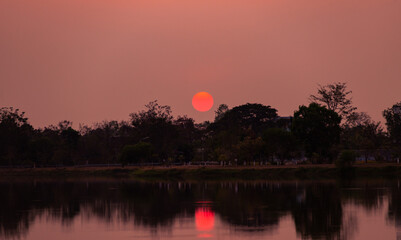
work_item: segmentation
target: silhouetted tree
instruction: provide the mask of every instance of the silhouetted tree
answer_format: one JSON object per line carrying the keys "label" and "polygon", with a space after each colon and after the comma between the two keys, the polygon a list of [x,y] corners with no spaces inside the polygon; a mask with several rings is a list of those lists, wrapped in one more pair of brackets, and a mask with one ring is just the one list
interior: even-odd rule
{"label": "silhouetted tree", "polygon": [[211,126],[211,130],[229,130],[242,129],[244,130],[249,129],[255,132],[259,132],[265,128],[274,126],[274,123],[278,116],[277,114],[277,110],[271,107],[260,104],[252,104],[248,103],[233,108],[225,113],[222,118],[214,122]]}
{"label": "silhouetted tree", "polygon": [[153,146],[149,143],[144,142],[140,142],[134,145],[125,145],[123,149],[120,156],[120,162],[121,162],[123,166],[132,163],[138,164],[138,163],[150,161],[152,156]]}
{"label": "silhouetted tree", "polygon": [[385,136],[382,127],[380,126],[380,122],[373,122],[367,114],[361,114],[362,118],[358,119],[347,125],[343,128],[341,137],[342,147],[346,149],[350,149],[357,150],[365,157],[365,162],[367,162],[369,156],[374,154],[384,144],[385,140]]}
{"label": "silhouetted tree", "polygon": [[322,106],[316,103],[312,103],[308,106],[300,106],[298,111],[294,112],[294,116],[292,130],[294,134],[303,144],[307,157],[312,158],[313,154],[317,154],[322,158],[332,161],[335,156],[332,152],[332,147],[339,142],[341,117],[337,113]]}
{"label": "silhouetted tree", "polygon": [[173,123],[177,131],[176,146],[176,157],[178,161],[183,162],[181,161],[190,162],[194,158],[195,152],[195,148],[196,140],[200,138],[201,134],[199,130],[196,127],[193,119],[186,116],[179,116]]}
{"label": "silhouetted tree", "polygon": [[228,105],[224,104],[220,104],[218,108],[215,112],[215,121],[217,121],[221,119],[228,110],[229,110]]}
{"label": "silhouetted tree", "polygon": [[81,126],[80,132],[82,136],[80,140],[80,153],[86,162],[95,163],[117,163],[119,153],[121,149],[124,145],[131,144],[137,141],[133,133],[132,128],[123,122],[118,123],[117,121],[104,121],[96,124],[95,123],[93,127]]}
{"label": "silhouetted tree", "polygon": [[349,118],[357,108],[352,105],[352,99],[349,95],[353,92],[348,90],[347,91],[347,87],[346,83],[336,82],[336,83],[325,85],[323,86],[319,85],[318,92],[316,95],[310,95],[311,102],[315,102],[322,105],[327,107],[327,109],[332,110],[338,113],[342,118],[347,123]]}
{"label": "silhouetted tree", "polygon": [[35,165],[36,166],[48,166],[53,163],[52,162],[53,154],[54,156],[55,147],[54,142],[48,137],[41,136],[34,138],[30,141],[29,145],[30,151],[29,158]]}
{"label": "silhouetted tree", "polygon": [[159,105],[156,100],[146,105],[145,104],[146,110],[140,111],[139,112],[130,114],[131,119],[131,123],[139,138],[139,141],[145,140],[149,142],[154,146],[155,152],[160,159],[167,160],[174,156],[176,140],[178,136],[177,130],[173,123],[173,117],[171,114],[171,107],[164,105]]}
{"label": "silhouetted tree", "polygon": [[290,132],[280,128],[271,128],[265,130],[263,134],[263,139],[265,143],[267,152],[273,157],[275,157],[282,163],[287,160],[295,156],[298,149],[298,145],[297,141],[294,135]]}
{"label": "silhouetted tree", "polygon": [[344,128],[351,128],[363,125],[366,125],[372,122],[372,120],[370,116],[367,113],[363,112],[353,112],[348,116],[347,121],[344,126]]}
{"label": "silhouetted tree", "polygon": [[80,137],[79,132],[73,129],[72,127],[72,123],[68,121],[64,121],[59,123],[59,127],[60,135],[62,140],[62,144],[61,151],[64,151],[65,156],[62,157],[63,163],[63,164],[68,165],[74,165],[75,163],[76,158],[77,157],[73,156],[76,152],[78,147],[78,142]]}
{"label": "silhouetted tree", "polygon": [[4,107],[0,109],[0,165],[18,165],[23,163],[27,161],[27,156],[29,152],[29,142],[34,132],[32,126],[28,122],[28,118],[25,117],[25,113],[11,107]]}
{"label": "silhouetted tree", "polygon": [[383,111],[383,115],[386,120],[386,124],[388,132],[390,136],[394,149],[397,153],[398,157],[400,157],[401,153],[401,102],[394,104],[392,107],[387,109]]}
{"label": "silhouetted tree", "polygon": [[252,104],[248,103],[233,108],[229,110],[223,105],[220,110],[218,116],[214,122],[208,126],[207,130],[208,136],[205,141],[207,146],[215,160],[226,161],[234,160],[239,157],[241,161],[250,161],[256,159],[256,155],[259,160],[264,159],[264,149],[260,147],[255,147],[260,150],[251,154],[243,154],[253,147],[249,146],[252,141],[258,146],[260,141],[256,139],[261,136],[264,129],[275,126],[277,118],[277,110],[271,107],[260,104]]}

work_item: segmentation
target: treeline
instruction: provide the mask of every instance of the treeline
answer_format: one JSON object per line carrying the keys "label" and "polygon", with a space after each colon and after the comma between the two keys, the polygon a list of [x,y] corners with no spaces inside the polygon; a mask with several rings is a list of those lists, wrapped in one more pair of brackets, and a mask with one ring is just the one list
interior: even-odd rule
{"label": "treeline", "polygon": [[11,107],[0,108],[0,166],[67,166],[93,164],[159,164],[213,162],[233,165],[256,164],[282,164],[288,161],[319,163],[333,162],[340,156],[355,156],[364,159],[387,160],[396,160],[401,155],[401,101],[383,111],[387,128],[386,133],[379,122],[375,122],[365,113],[357,112],[352,103],[352,99],[345,83],[335,83],[319,87],[316,94],[310,96],[310,104],[301,106],[295,111],[293,116],[279,117],[275,108],[260,104],[245,104],[230,109],[227,105],[223,104],[218,107],[214,121],[195,124],[194,120],[186,116],[173,117],[171,108],[154,101],[146,105],[144,110],[130,114],[129,121],[106,121],[90,126],[82,126],[77,130],[72,128],[72,123],[68,121],[61,122],[57,125],[36,129],[30,125],[25,113]]}

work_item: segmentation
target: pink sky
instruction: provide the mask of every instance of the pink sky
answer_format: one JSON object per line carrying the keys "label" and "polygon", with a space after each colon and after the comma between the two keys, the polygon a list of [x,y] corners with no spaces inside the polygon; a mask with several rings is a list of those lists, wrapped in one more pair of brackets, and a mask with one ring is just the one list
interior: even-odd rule
{"label": "pink sky", "polygon": [[[401,100],[401,0],[393,0],[212,0],[0,0],[0,106],[14,106],[26,111],[31,123],[39,127],[55,123],[65,119],[73,121],[76,127],[81,123],[89,124],[104,120],[127,120],[129,113],[141,110],[147,102],[156,99],[162,104],[171,105],[174,115],[188,115],[198,121],[213,120],[215,110],[219,104],[226,103],[231,107],[248,102],[257,102],[277,108],[280,115],[291,115],[299,105],[308,103],[308,96],[316,91],[317,84],[324,84],[336,81],[347,82],[353,93],[354,102],[360,111],[365,111],[376,120],[384,121],[381,115],[382,110]],[[191,105],[192,96],[199,91],[207,91],[213,95],[215,104],[211,111],[204,113],[196,112]]]}

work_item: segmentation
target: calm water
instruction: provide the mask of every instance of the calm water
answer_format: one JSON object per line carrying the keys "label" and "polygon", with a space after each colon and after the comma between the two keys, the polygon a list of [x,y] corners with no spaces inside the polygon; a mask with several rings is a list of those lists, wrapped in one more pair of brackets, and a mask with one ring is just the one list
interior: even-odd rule
{"label": "calm water", "polygon": [[401,194],[399,181],[370,181],[342,182],[337,181],[243,182],[139,182],[128,180],[103,180],[99,179],[79,180],[20,180],[0,181],[0,239],[33,239],[37,240],[52,239],[178,239],[401,239]]}

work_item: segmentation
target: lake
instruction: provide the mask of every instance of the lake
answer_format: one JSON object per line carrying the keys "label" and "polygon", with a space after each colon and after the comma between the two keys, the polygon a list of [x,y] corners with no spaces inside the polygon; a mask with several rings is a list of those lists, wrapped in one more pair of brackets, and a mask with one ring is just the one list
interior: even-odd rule
{"label": "lake", "polygon": [[34,240],[53,239],[61,240],[68,239],[260,239],[401,239],[401,199],[400,180],[309,181],[201,182],[150,182],[125,179],[54,179],[14,179],[0,180],[0,239],[30,239]]}

